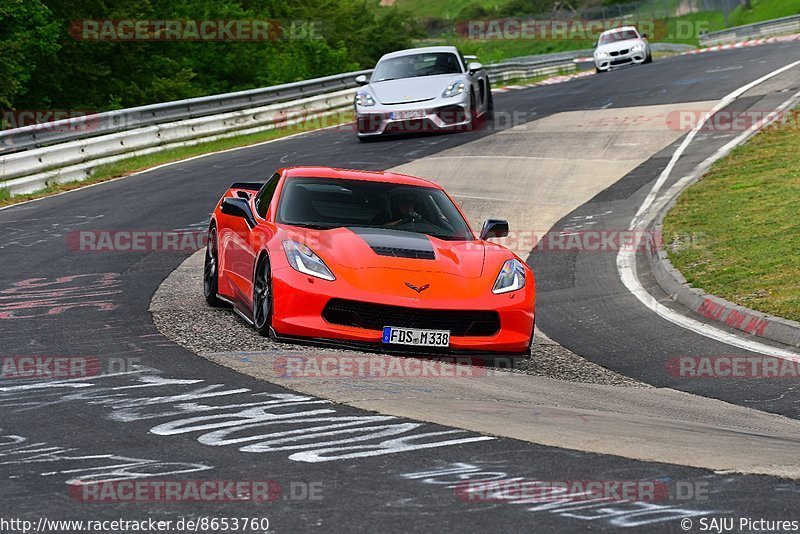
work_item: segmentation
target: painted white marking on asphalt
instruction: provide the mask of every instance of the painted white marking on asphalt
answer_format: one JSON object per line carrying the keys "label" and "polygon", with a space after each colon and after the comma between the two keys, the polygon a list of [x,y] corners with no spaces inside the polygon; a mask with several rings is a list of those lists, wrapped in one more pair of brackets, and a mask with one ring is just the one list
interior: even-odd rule
{"label": "painted white marking on asphalt", "polygon": [[[800,64],[800,61],[795,61],[741,87],[727,95],[703,117],[687,136],[675,152],[651,190],[629,226],[630,230],[643,230],[652,218],[671,197],[670,193],[677,194],[682,186],[707,170],[712,163],[725,155],[742,141],[762,127],[765,121],[757,122],[747,130],[719,149],[702,163],[688,176],[682,178],[663,195],[657,204],[655,202],[660,190],[669,177],[677,162],[696,135],[713,115],[750,89]],[[681,327],[723,343],[757,353],[775,356],[794,361],[800,361],[800,356],[796,353],[753,340],[749,340],[688,317],[666,307],[644,289],[636,274],[635,263],[635,246],[627,250],[620,250],[617,257],[617,267],[621,280],[629,291],[646,306],[661,317]],[[800,96],[799,92],[779,107],[777,111],[785,109]]]}
{"label": "painted white marking on asphalt", "polygon": [[502,202],[519,202],[524,203],[529,202],[525,200],[515,199],[498,198],[492,197],[476,196],[453,194],[449,195],[456,198],[461,198],[477,200],[495,201]]}
{"label": "painted white marking on asphalt", "polygon": [[656,182],[631,223],[632,230],[637,218],[648,210],[671,173],[678,160],[695,137],[709,119],[717,112],[727,106],[742,94],[763,82],[786,71],[795,66],[800,65],[800,61],[795,61],[739,88],[727,95],[709,111],[705,113],[701,120],[693,128],[675,152]]}
{"label": "painted white marking on asphalt", "polygon": [[556,487],[551,480],[548,493],[535,494],[534,488],[544,488],[549,482],[535,478],[513,477],[505,471],[497,470],[493,464],[487,467],[459,462],[450,464],[436,470],[401,474],[402,479],[419,481],[425,484],[441,486],[455,493],[458,499],[467,502],[481,503],[490,502],[499,505],[522,505],[527,512],[555,514],[563,518],[585,521],[598,521],[618,528],[637,527],[691,517],[727,513],[731,511],[703,510],[670,504],[657,504],[648,499],[619,499],[612,495],[592,495],[574,484],[568,488],[566,484]]}
{"label": "painted white marking on asphalt", "polygon": [[707,70],[704,72],[709,73],[715,73],[733,70],[738,70],[743,68],[744,67],[740,65],[738,66],[723,67],[719,67],[712,69]]}
{"label": "painted white marking on asphalt", "polygon": [[284,393],[254,392],[247,388],[230,388],[223,384],[200,385],[201,380],[172,379],[155,375],[136,376],[144,390],[133,390],[130,384],[118,385],[107,380],[113,375],[99,375],[88,384],[75,384],[68,381],[38,383],[39,389],[26,388],[25,385],[0,389],[0,407],[5,413],[35,410],[76,402],[111,409],[105,416],[110,420],[125,423],[168,418],[150,427],[150,435],[171,436],[198,433],[197,442],[210,446],[235,446],[242,452],[255,453],[286,452],[290,460],[314,463],[372,457],[497,439],[460,429],[433,431],[428,423],[404,421],[394,416],[364,415],[347,415],[330,401],[307,396]]}

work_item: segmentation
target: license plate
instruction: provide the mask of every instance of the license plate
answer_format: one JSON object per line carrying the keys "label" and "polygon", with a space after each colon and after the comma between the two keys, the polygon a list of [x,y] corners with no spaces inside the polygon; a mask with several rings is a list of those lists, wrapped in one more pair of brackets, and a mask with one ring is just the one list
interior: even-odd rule
{"label": "license plate", "polygon": [[413,119],[422,118],[425,116],[425,112],[422,110],[410,110],[406,111],[398,111],[390,113],[390,119],[398,120]]}
{"label": "license plate", "polygon": [[386,326],[383,330],[382,342],[385,344],[395,344],[419,346],[440,347],[449,347],[450,335],[450,331],[438,330],[425,330],[393,327]]}

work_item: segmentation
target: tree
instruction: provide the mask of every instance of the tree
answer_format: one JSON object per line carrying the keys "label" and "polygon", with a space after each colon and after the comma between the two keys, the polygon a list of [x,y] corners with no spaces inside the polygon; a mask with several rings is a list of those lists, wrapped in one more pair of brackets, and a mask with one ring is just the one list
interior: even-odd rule
{"label": "tree", "polygon": [[26,92],[28,82],[36,68],[44,58],[54,55],[58,49],[58,26],[50,10],[38,0],[3,0],[0,4],[0,106],[11,108],[18,97]]}

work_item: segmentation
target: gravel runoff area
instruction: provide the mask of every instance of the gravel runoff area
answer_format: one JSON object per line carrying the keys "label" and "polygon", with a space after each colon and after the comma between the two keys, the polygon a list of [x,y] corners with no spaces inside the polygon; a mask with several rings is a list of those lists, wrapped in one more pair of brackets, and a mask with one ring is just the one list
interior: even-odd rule
{"label": "gravel runoff area", "polygon": [[[208,307],[202,295],[202,270],[204,251],[199,251],[185,261],[162,283],[154,295],[150,307],[155,325],[162,334],[173,341],[199,355],[226,366],[227,358],[217,358],[218,354],[235,352],[244,359],[249,351],[255,353],[274,352],[295,355],[310,354],[341,354],[354,352],[349,351],[275,342],[256,333],[254,329],[230,309]],[[604,385],[628,387],[651,387],[645,384],[624,376],[593,363],[573,353],[547,337],[537,329],[533,346],[531,358],[516,362],[513,369],[499,367],[502,370],[568,381]]]}

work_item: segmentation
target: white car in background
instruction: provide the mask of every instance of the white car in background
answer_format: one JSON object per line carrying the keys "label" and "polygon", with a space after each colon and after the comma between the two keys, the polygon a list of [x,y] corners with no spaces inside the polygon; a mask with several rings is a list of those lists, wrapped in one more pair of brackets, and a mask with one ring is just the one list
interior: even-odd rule
{"label": "white car in background", "polygon": [[388,133],[408,133],[433,131],[469,129],[475,126],[478,119],[492,119],[493,102],[488,74],[475,56],[465,56],[454,46],[438,46],[403,50],[384,55],[377,64],[369,79],[363,75],[356,78],[359,88],[354,101],[358,138],[363,141]]}
{"label": "white car in background", "polygon": [[593,57],[597,72],[604,72],[616,67],[631,64],[639,64],[650,63],[652,59],[650,47],[645,35],[640,34],[634,26],[627,26],[606,31],[600,35]]}

